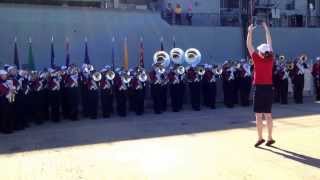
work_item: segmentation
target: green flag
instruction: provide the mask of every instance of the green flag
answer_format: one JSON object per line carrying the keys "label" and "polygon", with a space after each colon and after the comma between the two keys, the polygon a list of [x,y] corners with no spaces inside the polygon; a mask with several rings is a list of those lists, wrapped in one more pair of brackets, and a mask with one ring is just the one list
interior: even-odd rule
{"label": "green flag", "polygon": [[28,58],[28,69],[31,70],[35,70],[34,58],[33,56],[32,45],[32,41],[30,37],[29,39],[29,43]]}

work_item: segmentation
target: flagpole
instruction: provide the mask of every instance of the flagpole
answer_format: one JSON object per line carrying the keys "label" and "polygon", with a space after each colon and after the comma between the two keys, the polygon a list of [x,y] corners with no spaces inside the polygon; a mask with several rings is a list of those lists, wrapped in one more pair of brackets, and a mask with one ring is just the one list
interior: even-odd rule
{"label": "flagpole", "polygon": [[114,47],[115,41],[115,37],[112,37],[112,70],[115,71],[115,52],[113,51],[115,51]]}
{"label": "flagpole", "polygon": [[51,68],[55,67],[54,66],[54,61],[55,57],[54,50],[54,39],[52,35],[51,42]]}
{"label": "flagpole", "polygon": [[19,68],[20,70],[20,66],[18,54],[17,39],[17,38],[15,35],[14,42],[14,63],[18,70]]}
{"label": "flagpole", "polygon": [[66,40],[66,63],[65,64],[68,68],[70,64],[70,54],[69,50],[70,46],[69,48],[70,45],[69,42],[69,38],[67,36],[65,42]]}

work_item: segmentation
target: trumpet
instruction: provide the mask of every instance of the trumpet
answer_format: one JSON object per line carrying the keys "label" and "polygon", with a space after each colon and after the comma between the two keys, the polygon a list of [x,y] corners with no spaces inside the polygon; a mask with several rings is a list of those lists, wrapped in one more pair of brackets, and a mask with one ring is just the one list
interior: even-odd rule
{"label": "trumpet", "polygon": [[294,68],[294,63],[292,62],[290,62],[286,64],[286,68],[289,70],[293,70]]}
{"label": "trumpet", "polygon": [[198,75],[203,76],[205,74],[205,70],[203,66],[197,66],[196,71]]}
{"label": "trumpet", "polygon": [[122,81],[126,84],[130,83],[131,79],[132,78],[128,75],[126,74],[122,76],[121,77]]}
{"label": "trumpet", "polygon": [[92,77],[93,80],[97,82],[101,80],[102,78],[102,74],[101,73],[97,71],[98,72],[94,72],[91,77]]}
{"label": "trumpet", "polygon": [[156,73],[160,74],[164,74],[166,70],[165,69],[163,65],[159,64],[157,64],[154,69],[155,69]]}
{"label": "trumpet", "polygon": [[282,63],[284,63],[284,62],[286,59],[284,55],[280,55],[279,57],[279,61]]}
{"label": "trumpet", "polygon": [[111,70],[109,70],[107,71],[105,76],[107,77],[105,78],[111,81],[115,78],[115,73]]}
{"label": "trumpet", "polygon": [[138,74],[138,78],[140,82],[146,82],[148,77],[147,78],[147,74],[144,72],[142,72]]}
{"label": "trumpet", "polygon": [[184,66],[180,65],[179,66],[175,68],[175,73],[179,74],[180,75],[184,74],[185,73],[185,69]]}
{"label": "trumpet", "polygon": [[213,70],[214,74],[219,75],[220,75],[224,72],[223,71],[222,67],[220,67],[216,65],[213,67]]}
{"label": "trumpet", "polygon": [[301,63],[306,63],[307,59],[308,61],[308,56],[306,54],[302,54],[304,55],[301,55],[299,59],[300,59]]}

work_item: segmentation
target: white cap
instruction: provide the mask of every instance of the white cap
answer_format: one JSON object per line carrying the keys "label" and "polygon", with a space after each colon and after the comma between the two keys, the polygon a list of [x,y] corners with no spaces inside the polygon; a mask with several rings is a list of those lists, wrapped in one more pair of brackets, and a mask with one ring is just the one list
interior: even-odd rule
{"label": "white cap", "polygon": [[101,72],[106,72],[107,70],[108,69],[105,68],[101,69],[100,73]]}
{"label": "white cap", "polygon": [[257,49],[260,53],[264,53],[263,54],[267,52],[271,52],[272,50],[271,46],[268,44],[265,43],[261,44],[261,45],[257,47]]}
{"label": "white cap", "polygon": [[316,60],[319,61],[320,59],[320,57],[317,57]]}
{"label": "white cap", "polygon": [[66,70],[67,68],[67,66],[61,66],[61,70]]}
{"label": "white cap", "polygon": [[54,71],[54,69],[53,68],[49,68],[48,71],[48,72],[53,73]]}
{"label": "white cap", "polygon": [[7,70],[10,71],[14,69],[16,69],[16,67],[14,66],[9,66]]}
{"label": "white cap", "polygon": [[1,69],[0,71],[0,75],[7,75],[7,71]]}
{"label": "white cap", "polygon": [[103,68],[108,69],[112,68],[110,67],[112,66],[107,65]]}

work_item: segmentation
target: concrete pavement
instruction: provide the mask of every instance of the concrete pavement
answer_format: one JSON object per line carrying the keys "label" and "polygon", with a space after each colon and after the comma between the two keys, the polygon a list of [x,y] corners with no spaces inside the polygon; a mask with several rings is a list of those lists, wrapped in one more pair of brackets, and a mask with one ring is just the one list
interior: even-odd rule
{"label": "concrete pavement", "polygon": [[48,123],[42,126],[35,126],[12,135],[0,135],[0,180],[58,180],[70,180],[77,179],[100,180],[190,180],[236,179],[257,180],[263,179],[320,180],[320,147],[318,141],[320,134],[320,103],[315,103],[310,100],[302,105],[274,105],[275,131],[276,147],[269,147],[253,148],[256,138],[256,134],[253,114],[251,108],[238,107],[233,109],[228,109],[221,107],[215,110],[205,109],[197,113],[187,109],[179,113],[168,112],[162,115],[155,115],[150,112],[143,116],[139,117],[132,114],[126,118],[114,117],[110,119],[84,120],[77,122]]}

